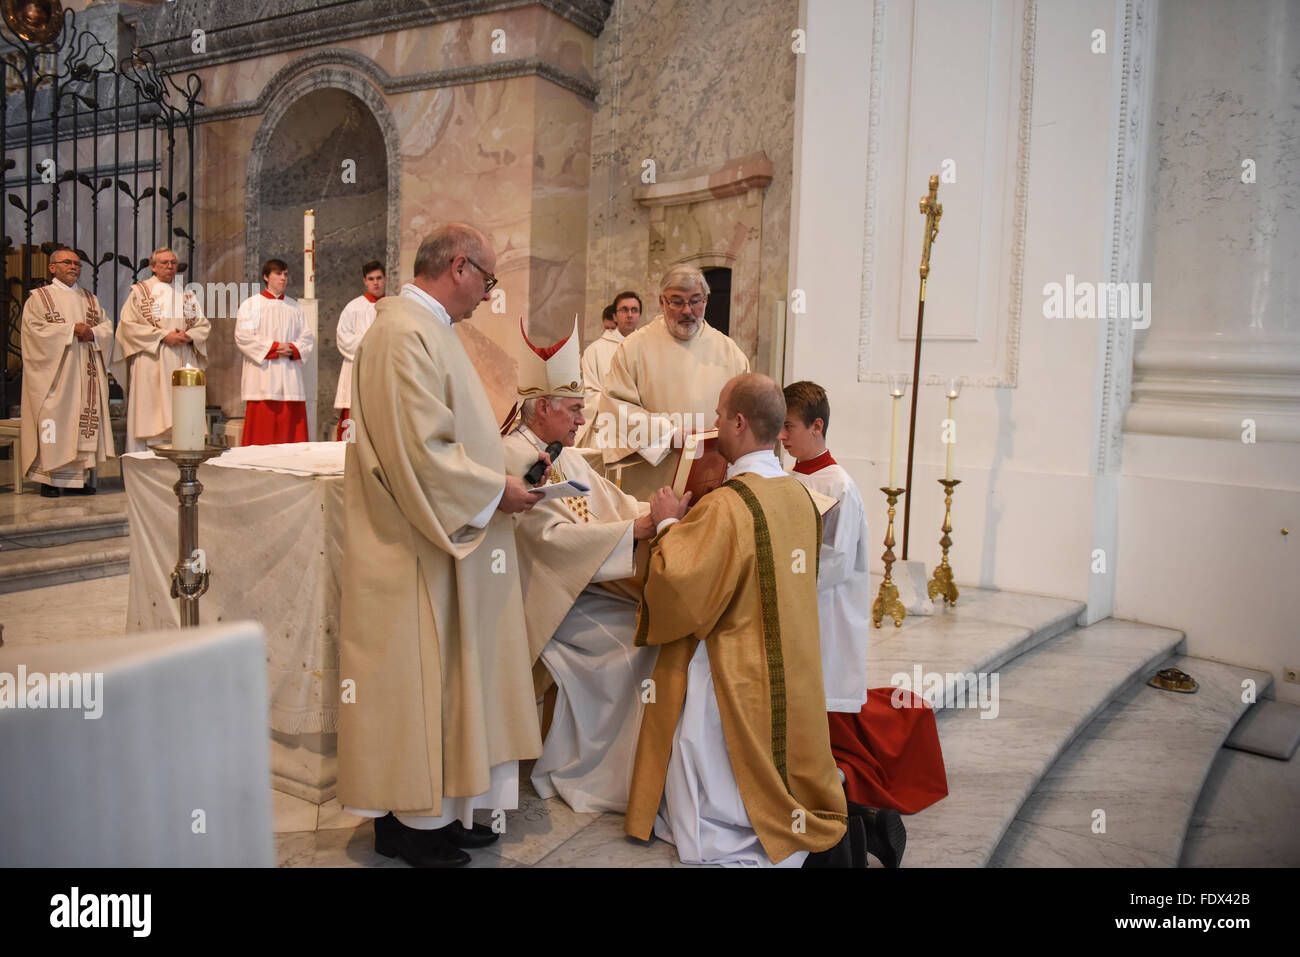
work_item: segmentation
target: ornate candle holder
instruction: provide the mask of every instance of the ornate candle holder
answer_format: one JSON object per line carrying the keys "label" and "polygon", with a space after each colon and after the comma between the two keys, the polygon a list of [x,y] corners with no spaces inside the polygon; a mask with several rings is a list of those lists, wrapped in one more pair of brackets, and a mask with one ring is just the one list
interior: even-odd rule
{"label": "ornate candle holder", "polygon": [[874,627],[880,627],[885,615],[891,617],[896,627],[901,626],[901,622],[906,616],[906,610],[900,599],[897,587],[892,581],[892,568],[895,558],[892,548],[895,543],[893,526],[898,496],[905,494],[906,489],[882,487],[881,491],[886,494],[888,505],[888,523],[884,542],[886,549],[882,557],[884,564],[884,577],[876,598],[872,606],[872,622]]}
{"label": "ornate candle holder", "polygon": [[175,463],[180,471],[180,478],[173,488],[179,500],[178,517],[178,561],[171,575],[171,597],[179,601],[182,627],[198,626],[199,622],[199,599],[208,589],[210,573],[205,564],[197,554],[198,548],[197,501],[204,487],[197,479],[197,468],[205,461],[226,451],[225,447],[207,445],[202,449],[190,450],[173,448],[167,445],[151,446],[151,451]]}
{"label": "ornate candle holder", "polygon": [[950,513],[953,489],[961,480],[939,479],[938,482],[945,488],[945,517],[941,529],[943,534],[939,542],[942,549],[942,560],[927,585],[928,596],[932,600],[941,595],[949,605],[955,605],[958,599],[959,591],[953,580],[953,573],[948,561],[948,552],[952,542],[949,534],[952,529],[950,522]]}

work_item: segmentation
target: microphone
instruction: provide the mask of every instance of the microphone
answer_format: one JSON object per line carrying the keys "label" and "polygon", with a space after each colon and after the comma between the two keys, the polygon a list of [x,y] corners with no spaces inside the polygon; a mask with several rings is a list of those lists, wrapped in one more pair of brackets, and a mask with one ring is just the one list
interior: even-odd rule
{"label": "microphone", "polygon": [[[524,481],[533,486],[537,486],[541,481],[547,467],[546,463],[539,459],[524,476]],[[548,444],[545,451],[553,463],[564,448],[562,442],[554,441]]]}

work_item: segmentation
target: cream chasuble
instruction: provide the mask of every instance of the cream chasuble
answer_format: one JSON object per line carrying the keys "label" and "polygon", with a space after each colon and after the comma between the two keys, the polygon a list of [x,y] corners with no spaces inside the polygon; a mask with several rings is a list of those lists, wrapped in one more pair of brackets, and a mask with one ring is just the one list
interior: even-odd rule
{"label": "cream chasuble", "polygon": [[[632,456],[621,478],[621,488],[645,502],[662,486],[671,484],[680,454],[681,435],[712,428],[716,419],[717,400],[723,385],[734,376],[749,371],[749,360],[730,338],[704,323],[694,338],[685,342],[672,337],[661,315],[626,338],[615,353],[603,385],[599,415],[588,433],[587,444],[600,450],[606,467]],[[671,441],[677,446],[665,454],[662,448]]]}
{"label": "cream chasuble", "polygon": [[774,478],[744,471],[701,499],[682,520],[662,529],[653,542],[638,620],[637,643],[660,646],[654,676],[656,700],[646,708],[638,743],[635,771],[625,827],[628,834],[646,841],[653,831],[676,844],[682,860],[731,864],[801,864],[806,852],[827,850],[845,834],[846,802],[830,749],[818,640],[815,557],[820,545],[820,518],[806,490],[781,472],[769,451]]}
{"label": "cream chasuble", "polygon": [[[515,517],[522,583],[531,646],[538,661],[533,677],[540,693],[543,676],[558,685],[555,707],[542,754],[533,768],[532,781],[541,798],[559,795],[577,812],[625,811],[642,708],[642,685],[654,668],[655,650],[634,647],[637,583],[628,579],[634,572],[633,522],[649,510],[598,474],[579,451],[566,447],[552,466],[551,481],[577,480],[593,489],[588,497],[548,500]],[[546,445],[526,427],[520,426],[505,439],[507,472],[523,476]]]}
{"label": "cream chasuble", "polygon": [[386,297],[377,304],[377,320],[356,351],[351,401],[356,432],[346,451],[345,516],[340,640],[341,674],[354,683],[354,698],[340,707],[339,799],[346,806],[374,814],[392,810],[407,824],[469,823],[474,806],[511,807],[517,803],[517,760],[538,757],[541,749],[511,516],[495,510],[505,483],[502,441],[483,386],[442,307],[426,295],[403,295]]}
{"label": "cream chasuble", "polygon": [[603,386],[603,381],[611,363],[614,353],[625,337],[616,329],[606,329],[600,338],[591,343],[583,353],[581,359],[581,372],[584,389],[584,406],[583,411],[585,422],[580,428],[576,437],[575,444],[580,447],[588,447],[585,438],[592,428],[599,410],[599,401]]}
{"label": "cream chasuble", "polygon": [[[206,345],[210,327],[196,295],[177,284],[168,284],[152,277],[146,281],[134,284],[122,309],[116,335],[116,348],[113,360],[113,376],[126,388],[129,380],[126,451],[144,451],[148,439],[169,440],[172,422],[171,372],[188,365],[201,369],[206,368]],[[184,331],[193,343],[174,346],[163,344],[163,337],[171,331]]]}
{"label": "cream chasuble", "polygon": [[[108,383],[105,366],[111,361],[114,341],[113,326],[92,292],[55,281],[31,291],[21,317],[23,370],[21,434],[23,474],[29,479],[58,487],[83,488],[88,470],[115,454],[108,408]],[[94,338],[87,343],[75,339],[74,328],[79,321],[90,326]]]}
{"label": "cream chasuble", "polygon": [[867,700],[867,657],[870,632],[869,532],[863,504],[856,485],[846,471],[836,463],[809,474],[793,473],[794,477],[807,487],[837,500],[838,505],[826,514],[818,578],[818,604],[821,633],[822,670],[825,682],[828,712],[859,713]]}

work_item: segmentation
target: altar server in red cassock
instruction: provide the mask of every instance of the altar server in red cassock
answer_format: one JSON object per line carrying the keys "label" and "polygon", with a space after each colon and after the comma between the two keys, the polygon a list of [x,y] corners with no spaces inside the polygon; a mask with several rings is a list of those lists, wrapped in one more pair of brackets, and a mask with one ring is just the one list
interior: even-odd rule
{"label": "altar server in red cassock", "polygon": [[[827,447],[825,438],[830,412],[825,389],[805,380],[785,386],[786,418],[780,437],[786,451],[796,459],[793,475],[809,488],[835,498],[839,504],[826,515],[818,582],[818,597],[822,656],[832,748],[849,800],[871,819],[868,829],[869,848],[887,864],[896,864],[905,843],[905,830],[896,813],[913,814],[947,795],[946,778],[934,713],[922,697],[890,688],[868,690],[866,665],[870,626],[869,535],[862,498],[849,473],[835,462]],[[907,707],[894,707],[893,695],[903,695]]]}
{"label": "altar server in red cassock", "polygon": [[298,304],[283,294],[288,282],[288,264],[278,259],[270,259],[263,265],[262,276],[268,287],[259,295],[245,300],[238,311],[235,335],[236,344],[243,355],[242,396],[246,403],[243,445],[262,445],[308,441],[305,382],[302,367],[315,346],[314,337]]}

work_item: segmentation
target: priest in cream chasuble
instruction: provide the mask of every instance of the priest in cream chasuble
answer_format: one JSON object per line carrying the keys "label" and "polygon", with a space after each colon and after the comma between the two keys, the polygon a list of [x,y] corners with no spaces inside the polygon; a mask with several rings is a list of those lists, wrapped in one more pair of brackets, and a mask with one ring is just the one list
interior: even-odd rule
{"label": "priest in cream chasuble", "polygon": [[660,305],[664,312],[645,326],[626,337],[614,355],[604,381],[597,419],[587,432],[586,443],[600,451],[607,470],[616,463],[624,464],[619,485],[639,500],[646,501],[661,487],[672,485],[684,435],[711,428],[720,388],[732,377],[749,371],[749,360],[731,338],[709,326],[704,319],[709,289],[702,273],[693,266],[674,266],[661,281]]}
{"label": "priest in cream chasuble", "polygon": [[111,361],[114,342],[113,325],[93,293],[77,285],[81,269],[80,259],[74,251],[59,246],[51,254],[49,269],[53,279],[49,285],[33,289],[23,308],[21,339],[23,374],[21,434],[23,476],[56,489],[86,487],[90,471],[115,453],[109,417],[107,366]]}
{"label": "priest in cream chasuble", "polygon": [[[377,318],[356,351],[352,392],[353,439],[346,452],[340,675],[352,688],[340,707],[339,796],[343,805],[374,817],[391,810],[409,828],[471,827],[473,809],[517,807],[517,761],[538,757],[541,751],[512,519],[504,510],[520,480],[506,477],[501,437],[482,384],[454,330],[448,309],[421,286],[423,275],[376,305]],[[477,274],[460,254],[453,271],[472,277]],[[416,258],[420,268],[429,237]]]}
{"label": "priest in cream chasuble", "polygon": [[[830,749],[820,657],[816,578],[822,526],[816,505],[801,484],[784,474],[771,448],[785,415],[779,387],[765,376],[747,375],[728,383],[719,401],[719,449],[731,463],[726,484],[702,497],[681,520],[662,518],[651,547],[637,629],[636,643],[660,648],[653,676],[655,701],[645,707],[625,828],[629,835],[645,840],[653,833],[674,843],[683,862],[800,866],[810,853],[835,848],[846,835],[846,802]],[[748,440],[726,432],[743,417],[753,430]],[[652,517],[660,518],[665,497],[676,502],[667,490],[652,503]]]}
{"label": "priest in cream chasuble", "polygon": [[113,360],[113,375],[128,392],[126,445],[128,451],[144,451],[150,439],[166,442],[170,440],[172,424],[171,376],[174,371],[187,366],[205,369],[210,325],[194,292],[182,289],[175,283],[178,264],[177,253],[163,246],[152,254],[150,264],[154,276],[133,286],[122,309],[116,335],[116,353]]}
{"label": "priest in cream chasuble", "polygon": [[590,488],[590,494],[549,499],[515,518],[520,573],[537,693],[554,686],[555,702],[542,753],[532,772],[532,783],[541,797],[561,796],[576,812],[625,810],[642,707],[642,684],[653,670],[655,651],[634,646],[635,617],[639,586],[633,577],[637,543],[653,535],[647,507],[601,476],[583,453],[572,447],[583,420],[583,385],[578,370],[577,325],[572,334],[554,346],[537,348],[522,334],[518,390],[522,418],[505,439],[507,473],[523,476],[552,441],[565,447],[552,461],[550,484],[572,479]]}

